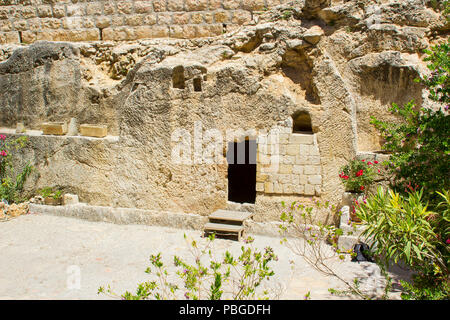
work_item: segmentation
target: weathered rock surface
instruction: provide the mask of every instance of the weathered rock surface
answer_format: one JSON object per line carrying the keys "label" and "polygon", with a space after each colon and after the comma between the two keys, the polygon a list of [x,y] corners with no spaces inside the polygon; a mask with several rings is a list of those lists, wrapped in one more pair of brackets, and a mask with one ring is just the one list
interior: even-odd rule
{"label": "weathered rock surface", "polygon": [[[380,149],[379,137],[369,123],[371,114],[386,119],[391,118],[387,111],[391,102],[403,103],[413,98],[420,104],[426,102],[426,92],[412,79],[427,71],[421,59],[423,49],[446,39],[447,21],[440,11],[419,0],[405,2],[393,1],[355,0],[351,1],[301,1],[255,14],[260,21],[214,38],[203,38],[190,40],[156,39],[131,42],[37,42],[28,46],[2,46],[0,50],[0,123],[2,127],[13,128],[18,121],[24,122],[27,129],[38,130],[42,122],[76,120],[80,122],[107,126],[109,136],[104,138],[72,137],[50,137],[31,133],[29,146],[21,155],[20,161],[31,161],[37,169],[25,186],[30,195],[38,188],[51,185],[78,195],[81,201],[97,205],[195,213],[205,215],[227,206],[227,130],[248,129],[267,130],[277,125],[287,142],[293,130],[292,117],[298,111],[308,112],[311,118],[311,128],[317,142],[318,155],[293,153],[283,155],[282,171],[257,176],[258,190],[255,206],[255,221],[276,220],[281,212],[281,201],[311,201],[312,195],[338,204],[343,190],[337,174],[339,167],[360,151],[375,151]],[[172,162],[173,134],[179,130],[194,144],[194,136],[217,130],[221,134],[223,151],[218,156],[222,163],[195,162],[195,155],[200,149],[190,149],[190,163],[181,164]],[[310,161],[321,170],[313,173],[304,161]],[[321,219],[331,221],[333,213],[323,212]],[[279,143],[280,150],[288,148],[288,142]],[[285,181],[286,189],[280,189],[279,181]],[[294,169],[295,160],[303,163]],[[290,187],[303,184],[303,189]],[[319,183],[317,188],[307,182]],[[302,173],[308,170],[313,177]]]}
{"label": "weathered rock surface", "polygon": [[19,217],[17,216],[28,214],[29,210],[29,202],[24,202],[17,204],[14,203],[9,205],[4,202],[0,202],[0,221],[3,220],[8,220],[12,218]]}

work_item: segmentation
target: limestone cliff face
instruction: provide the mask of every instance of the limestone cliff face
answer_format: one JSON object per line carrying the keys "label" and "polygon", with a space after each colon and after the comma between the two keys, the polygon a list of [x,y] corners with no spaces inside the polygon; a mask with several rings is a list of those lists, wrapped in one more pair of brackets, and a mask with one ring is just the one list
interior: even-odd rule
{"label": "limestone cliff face", "polygon": [[[92,204],[156,209],[205,215],[226,206],[228,189],[226,152],[230,141],[226,130],[256,130],[250,137],[258,142],[256,166],[256,221],[275,220],[280,213],[280,202],[294,200],[309,201],[313,196],[339,203],[343,189],[338,178],[338,169],[357,153],[380,151],[379,137],[369,122],[371,116],[389,119],[388,108],[392,102],[404,103],[414,98],[419,105],[427,102],[427,94],[413,79],[428,71],[421,60],[423,49],[448,38],[449,23],[438,8],[434,8],[426,1],[313,1],[303,0],[253,13],[253,23],[220,36],[190,40],[156,39],[133,42],[37,42],[28,46],[3,46],[0,51],[4,60],[0,65],[0,126],[14,129],[16,122],[24,122],[30,136],[29,148],[23,151],[22,160],[31,160],[38,169],[26,184],[29,192],[44,186],[56,186],[79,195],[81,200]],[[41,135],[38,131],[42,122],[68,120],[75,116],[79,123],[107,124],[110,136],[101,139]],[[264,137],[257,134],[275,128],[279,134],[275,147],[278,151],[280,165],[269,171],[271,152],[263,148]],[[173,152],[179,141],[173,140],[176,132],[185,133],[189,163],[173,162]],[[302,112],[310,115],[312,133],[294,134],[294,117]],[[207,140],[210,133],[222,138],[222,150],[211,164]],[[201,135],[203,143],[195,145],[195,139]]]}

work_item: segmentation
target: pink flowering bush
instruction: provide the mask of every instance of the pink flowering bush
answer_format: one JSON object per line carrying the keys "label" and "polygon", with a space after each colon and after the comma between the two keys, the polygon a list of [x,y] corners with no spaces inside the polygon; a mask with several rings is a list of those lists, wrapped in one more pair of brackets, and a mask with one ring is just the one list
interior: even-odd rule
{"label": "pink flowering bush", "polygon": [[339,176],[345,187],[346,191],[351,192],[356,192],[363,193],[374,183],[375,175],[381,171],[377,167],[379,161],[374,161],[372,162],[365,159],[361,160],[354,158],[356,159],[351,160],[347,165],[343,166],[340,170]]}

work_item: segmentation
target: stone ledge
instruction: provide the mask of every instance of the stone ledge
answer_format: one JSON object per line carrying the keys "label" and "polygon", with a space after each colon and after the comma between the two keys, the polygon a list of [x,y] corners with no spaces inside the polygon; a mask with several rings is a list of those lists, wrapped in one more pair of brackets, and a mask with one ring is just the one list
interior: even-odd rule
{"label": "stone ledge", "polygon": [[80,203],[76,204],[61,206],[51,206],[34,204],[30,204],[30,211],[43,214],[76,218],[97,222],[108,222],[116,224],[132,224],[153,225],[185,229],[202,230],[204,225],[208,220],[209,217],[186,213],[179,213],[150,210],[131,208],[117,208],[101,206],[92,206],[85,203]]}
{"label": "stone ledge", "polygon": [[48,138],[61,139],[79,139],[96,141],[99,140],[105,140],[108,142],[114,143],[119,141],[120,137],[116,136],[108,135],[102,138],[97,137],[81,136],[59,135],[60,136],[42,134],[44,133],[40,130],[28,130],[28,129],[23,133],[16,133],[15,129],[7,128],[0,128],[0,134],[6,134],[18,136],[42,137]]}
{"label": "stone ledge", "polygon": [[[133,208],[118,208],[103,206],[94,206],[83,203],[79,203],[68,205],[52,206],[30,203],[29,208],[30,212],[58,216],[82,219],[95,222],[107,222],[117,224],[132,224],[171,227],[180,229],[203,230],[204,225],[208,222],[208,217],[190,213],[180,213],[165,211],[150,210]],[[279,231],[279,226],[282,222],[256,222],[250,219],[244,221],[246,234],[274,237],[281,237]],[[288,227],[288,236],[295,236],[295,231]],[[317,226],[311,226],[313,230]]]}

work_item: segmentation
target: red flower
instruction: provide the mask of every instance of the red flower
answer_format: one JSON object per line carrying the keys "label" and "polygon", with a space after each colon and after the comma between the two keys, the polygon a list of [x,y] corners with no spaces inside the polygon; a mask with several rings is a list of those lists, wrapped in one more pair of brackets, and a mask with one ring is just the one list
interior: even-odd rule
{"label": "red flower", "polygon": [[356,173],[356,177],[360,177],[359,176],[363,175],[363,170],[362,169],[360,170]]}
{"label": "red flower", "polygon": [[375,160],[374,163],[376,164],[380,163],[379,162]]}
{"label": "red flower", "polygon": [[369,165],[373,165],[374,164],[370,162],[366,163]]}
{"label": "red flower", "polygon": [[446,244],[450,244],[450,238],[446,240]]}
{"label": "red flower", "polygon": [[365,162],[365,159],[360,160],[363,162]]}
{"label": "red flower", "polygon": [[378,173],[381,173],[380,169],[378,169]]}
{"label": "red flower", "polygon": [[361,191],[364,190],[364,186],[360,186],[360,189]]}
{"label": "red flower", "polygon": [[343,179],[347,180],[349,177],[348,176],[343,173],[345,172],[341,172],[339,175],[340,178]]}

